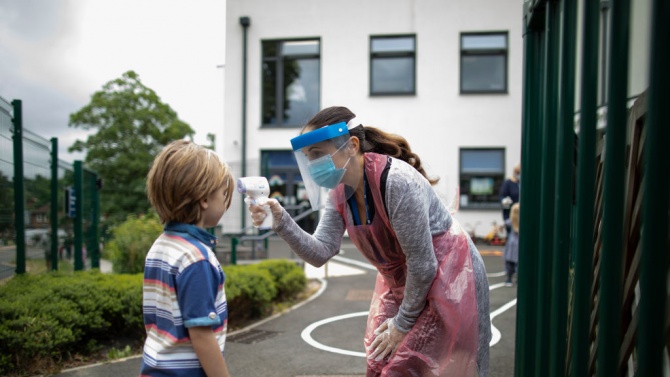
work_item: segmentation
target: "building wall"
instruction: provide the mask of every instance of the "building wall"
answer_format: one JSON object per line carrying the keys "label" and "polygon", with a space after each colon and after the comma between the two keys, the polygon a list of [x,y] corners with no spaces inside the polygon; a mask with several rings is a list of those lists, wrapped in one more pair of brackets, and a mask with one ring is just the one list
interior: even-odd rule
{"label": "building wall", "polygon": [[[455,197],[459,181],[459,147],[503,147],[506,151],[506,175],[510,175],[514,165],[520,161],[523,45],[521,0],[473,0],[465,2],[433,0],[386,0],[325,2],[309,0],[272,1],[268,0],[228,0],[226,17],[225,120],[222,155],[235,169],[239,169],[241,152],[242,66],[243,29],[238,21],[240,16],[250,16],[251,24],[248,30],[247,175],[260,174],[258,161],[261,149],[290,149],[289,139],[298,134],[299,129],[261,129],[261,41],[267,39],[317,37],[321,38],[321,108],[339,104],[350,108],[365,125],[371,125],[404,136],[421,159],[429,175],[441,177],[436,189],[448,204]],[[508,31],[508,94],[459,94],[460,32]],[[369,36],[386,34],[416,34],[416,95],[371,97],[369,93]],[[462,210],[455,215],[466,227],[477,225],[478,236],[489,230],[493,221],[502,222],[499,210]],[[223,220],[224,229],[239,229],[241,202],[234,201],[230,213]]]}

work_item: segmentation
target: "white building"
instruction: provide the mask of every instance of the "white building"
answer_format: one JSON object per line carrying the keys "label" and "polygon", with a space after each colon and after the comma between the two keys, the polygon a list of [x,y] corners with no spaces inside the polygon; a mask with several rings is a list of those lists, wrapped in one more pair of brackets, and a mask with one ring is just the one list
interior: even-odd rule
{"label": "white building", "polygon": [[[279,184],[272,189],[287,207],[295,204],[299,173],[294,164],[289,140],[298,134],[305,122],[320,109],[335,105],[347,106],[362,123],[404,136],[421,159],[428,174],[441,178],[435,188],[450,206],[460,191],[456,216],[468,231],[475,226],[478,237],[490,231],[493,222],[503,223],[497,190],[521,157],[522,60],[523,56],[522,17],[522,0],[473,0],[469,1],[415,0],[349,0],[331,1],[299,0],[227,0],[225,86],[225,120],[222,155],[234,169],[235,176],[262,175]],[[240,200],[234,200],[230,212],[223,220],[224,232],[239,230],[242,224],[251,225]],[[246,128],[246,141],[241,135]]]}

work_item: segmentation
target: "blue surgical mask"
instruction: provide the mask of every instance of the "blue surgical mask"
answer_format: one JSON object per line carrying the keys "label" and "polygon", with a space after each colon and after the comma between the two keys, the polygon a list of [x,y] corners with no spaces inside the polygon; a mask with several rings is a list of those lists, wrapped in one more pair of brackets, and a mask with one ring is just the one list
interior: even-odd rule
{"label": "blue surgical mask", "polygon": [[[351,157],[350,156],[343,168],[336,168],[331,155],[326,155],[309,162],[308,166],[310,175],[314,182],[319,186],[330,189],[334,189],[340,182],[346,171],[346,167],[349,162]],[[346,145],[345,142],[333,155]]]}

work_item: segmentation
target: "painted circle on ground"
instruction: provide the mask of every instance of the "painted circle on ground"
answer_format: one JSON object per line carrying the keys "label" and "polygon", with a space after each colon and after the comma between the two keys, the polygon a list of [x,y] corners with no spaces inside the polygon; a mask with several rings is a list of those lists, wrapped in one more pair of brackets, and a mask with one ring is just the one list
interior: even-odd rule
{"label": "painted circle on ground", "polygon": [[349,318],[368,315],[370,311],[364,311],[362,312],[358,312],[327,318],[316,322],[308,326],[302,331],[301,336],[304,341],[315,348],[330,352],[351,356],[366,357],[366,353],[347,350],[328,346],[318,342],[312,338],[311,333],[317,328],[325,324]]}

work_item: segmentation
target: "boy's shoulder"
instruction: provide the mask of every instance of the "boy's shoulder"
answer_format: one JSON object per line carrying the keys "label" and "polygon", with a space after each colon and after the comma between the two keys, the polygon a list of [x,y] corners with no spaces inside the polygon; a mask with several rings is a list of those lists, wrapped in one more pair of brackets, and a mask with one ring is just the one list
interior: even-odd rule
{"label": "boy's shoulder", "polygon": [[204,243],[196,238],[184,233],[165,232],[158,236],[147,254],[149,258],[164,260],[171,264],[190,264],[198,261],[211,259],[210,250]]}

